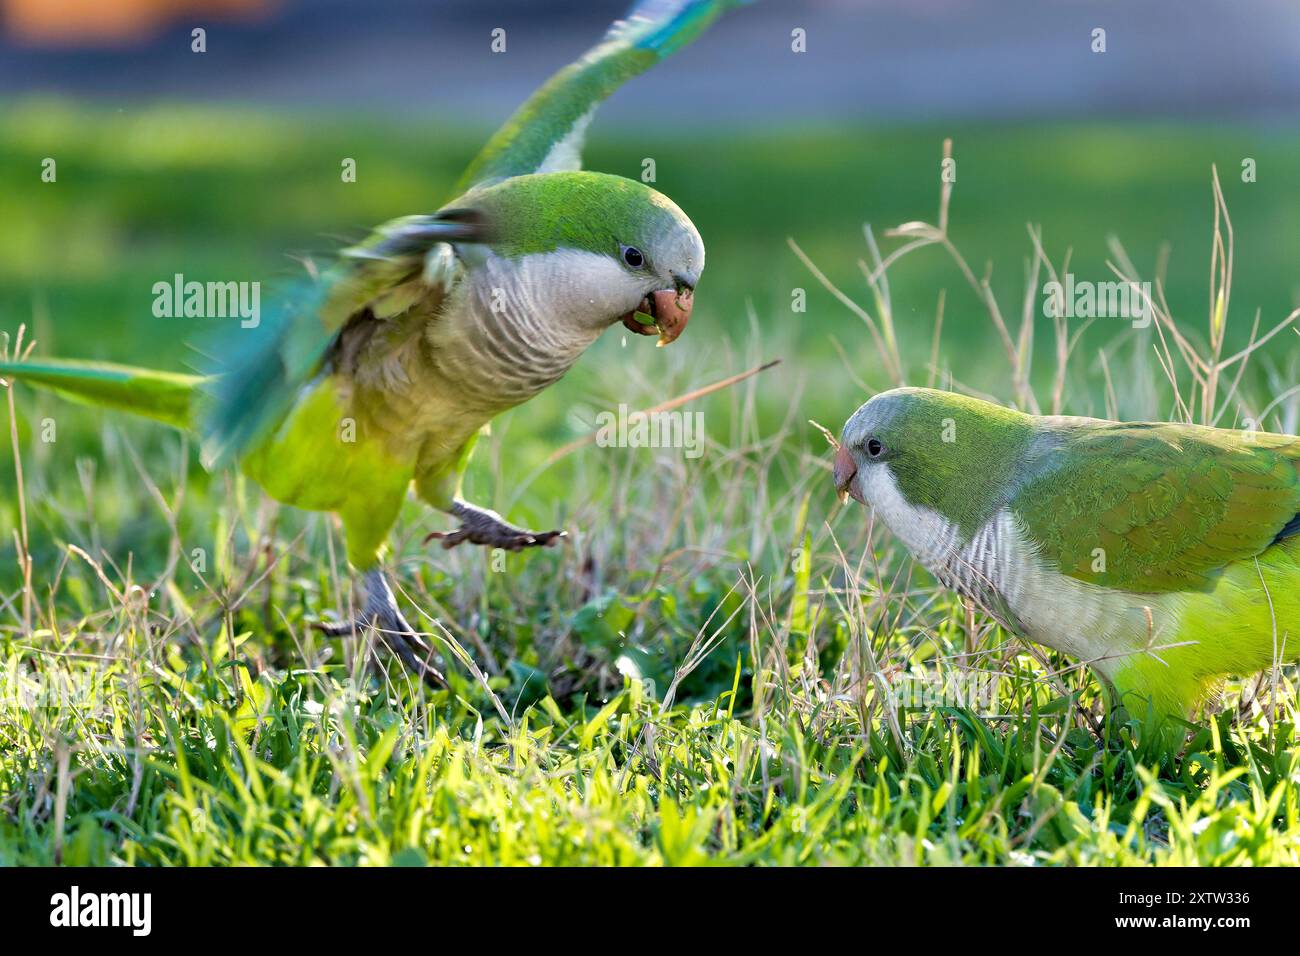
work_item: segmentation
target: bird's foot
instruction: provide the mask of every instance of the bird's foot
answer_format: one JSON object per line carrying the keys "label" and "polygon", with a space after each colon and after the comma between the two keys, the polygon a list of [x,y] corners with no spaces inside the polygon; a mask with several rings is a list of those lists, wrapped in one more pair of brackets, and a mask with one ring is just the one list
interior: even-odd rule
{"label": "bird's foot", "polygon": [[400,658],[404,665],[431,687],[440,689],[446,686],[445,677],[430,663],[434,652],[422,635],[415,631],[398,610],[393,592],[381,570],[373,569],[365,574],[366,605],[356,620],[336,623],[317,622],[312,626],[328,636],[341,637],[373,627],[385,645]]}
{"label": "bird's foot", "polygon": [[567,533],[562,530],[536,532],[516,527],[504,521],[500,515],[492,511],[457,501],[449,513],[460,520],[460,528],[451,532],[433,532],[426,536],[425,543],[435,539],[441,540],[443,548],[450,549],[466,541],[475,544],[512,551],[518,551],[531,547],[546,547],[566,537]]}

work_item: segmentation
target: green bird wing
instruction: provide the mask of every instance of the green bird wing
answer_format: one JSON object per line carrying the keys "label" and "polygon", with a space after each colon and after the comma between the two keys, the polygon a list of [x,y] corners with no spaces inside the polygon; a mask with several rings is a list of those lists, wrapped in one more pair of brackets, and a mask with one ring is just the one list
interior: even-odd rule
{"label": "green bird wing", "polygon": [[404,217],[381,226],[365,241],[345,250],[328,270],[278,291],[254,327],[234,329],[210,351],[217,356],[200,424],[205,461],[210,466],[222,465],[250,450],[286,415],[303,385],[319,374],[342,329],[360,324],[397,321],[410,311],[425,317],[434,312],[463,269],[450,244],[490,242],[491,230],[476,210],[444,209],[431,215]]}
{"label": "green bird wing", "polygon": [[509,177],[539,172],[572,171],[581,169],[580,153],[585,130],[597,106],[618,88],[698,37],[721,13],[748,0],[643,0],[610,27],[602,41],[549,79],[495,133],[460,178],[456,194]]}
{"label": "green bird wing", "polygon": [[1070,577],[1101,586],[1145,593],[1211,589],[1219,572],[1232,562],[1254,558],[1282,537],[1300,532],[1300,438],[1173,424],[1119,424],[1088,422],[1045,431],[1030,464],[1031,478],[1018,488],[1009,506],[1039,550],[1040,557]]}

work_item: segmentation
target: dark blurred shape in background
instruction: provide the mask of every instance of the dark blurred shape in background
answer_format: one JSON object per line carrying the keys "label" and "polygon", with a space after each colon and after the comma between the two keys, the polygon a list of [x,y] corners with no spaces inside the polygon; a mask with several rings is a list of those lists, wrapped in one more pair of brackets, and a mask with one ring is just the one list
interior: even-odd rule
{"label": "dark blurred shape in background", "polygon": [[[948,118],[1044,118],[1140,116],[1270,118],[1293,116],[1300,103],[1300,5],[1291,0],[1197,0],[906,0],[768,0],[731,16],[727,31],[712,31],[656,78],[658,97],[627,106],[617,97],[607,118],[642,121],[647,114],[689,122],[813,119],[866,115],[924,121]],[[628,4],[622,0],[434,0],[0,0],[7,28],[0,42],[0,89],[8,96],[38,91],[137,103],[157,98],[229,100],[295,108],[314,105],[471,118],[502,115],[555,66],[585,48]],[[489,49],[489,32],[498,25],[508,30],[507,68]],[[206,62],[193,61],[189,33],[197,25],[208,30]],[[808,53],[790,54],[790,30],[807,30]],[[1107,31],[1107,53],[1093,53],[1090,33],[1099,26]]]}

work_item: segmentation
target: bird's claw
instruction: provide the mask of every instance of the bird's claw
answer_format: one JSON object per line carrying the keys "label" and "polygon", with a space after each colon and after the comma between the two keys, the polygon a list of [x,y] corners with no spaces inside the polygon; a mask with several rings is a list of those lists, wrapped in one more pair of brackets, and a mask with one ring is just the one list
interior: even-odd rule
{"label": "bird's claw", "polygon": [[370,621],[363,618],[359,618],[355,620],[343,621],[334,621],[316,620],[309,622],[312,629],[328,637],[336,638],[345,637],[364,630]]}
{"label": "bird's claw", "polygon": [[323,634],[332,637],[343,637],[373,628],[377,638],[399,657],[405,666],[431,688],[438,689],[446,686],[446,678],[430,663],[434,653],[422,636],[412,628],[398,610],[392,590],[382,572],[376,569],[366,573],[366,607],[356,620],[339,622],[314,621],[312,627]]}
{"label": "bird's claw", "polygon": [[512,551],[519,551],[532,547],[547,547],[568,536],[565,530],[554,530],[546,532],[531,532],[504,526],[505,530],[500,533],[486,532],[462,526],[459,530],[448,532],[435,531],[428,534],[424,540],[426,544],[433,540],[440,540],[444,549],[451,549],[464,542]]}
{"label": "bird's claw", "polygon": [[549,546],[568,536],[564,530],[553,530],[545,532],[535,532],[510,525],[494,512],[458,502],[451,513],[462,522],[457,530],[448,532],[436,531],[427,535],[423,542],[427,544],[434,540],[440,540],[444,549],[451,549],[464,542],[511,551],[520,551],[526,548]]}

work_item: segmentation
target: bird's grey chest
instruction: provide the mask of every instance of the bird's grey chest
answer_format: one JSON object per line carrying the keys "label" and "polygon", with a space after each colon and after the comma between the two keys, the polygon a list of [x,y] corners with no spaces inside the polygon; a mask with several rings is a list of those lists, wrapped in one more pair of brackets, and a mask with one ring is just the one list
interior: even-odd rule
{"label": "bird's grey chest", "polygon": [[458,404],[492,415],[529,399],[562,377],[598,336],[603,326],[589,320],[587,314],[604,306],[581,295],[574,280],[559,264],[540,256],[520,261],[490,259],[478,268],[456,289],[444,315],[428,327],[426,354],[432,376]]}
{"label": "bird's grey chest", "polygon": [[509,260],[486,251],[462,266],[449,290],[426,315],[414,314],[395,324],[392,335],[376,335],[363,382],[375,427],[407,450],[419,448],[423,457],[454,454],[463,442],[499,413],[530,399],[564,375],[633,296],[641,294],[621,286],[627,275],[608,257],[563,250]]}
{"label": "bird's grey chest", "polygon": [[1009,627],[1021,629],[1019,609],[1028,597],[1027,590],[1032,587],[1031,556],[1027,555],[1014,527],[1014,519],[1005,510],[967,537],[958,525],[932,509],[913,505],[904,497],[887,468],[875,467],[860,479],[866,486],[864,490],[876,513],[913,556],[945,586],[956,590],[999,618]]}

